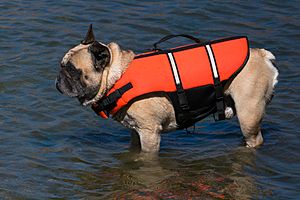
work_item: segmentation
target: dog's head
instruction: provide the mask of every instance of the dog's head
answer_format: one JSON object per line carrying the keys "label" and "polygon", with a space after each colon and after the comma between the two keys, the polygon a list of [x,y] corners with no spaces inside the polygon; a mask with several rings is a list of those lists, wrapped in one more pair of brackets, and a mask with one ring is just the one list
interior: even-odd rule
{"label": "dog's head", "polygon": [[[94,35],[91,24],[84,40],[78,45],[68,51],[63,58],[61,62],[61,69],[56,80],[56,88],[62,93],[68,96],[78,98],[81,104],[88,105],[100,99],[111,86],[112,79],[118,79],[122,75],[115,75],[119,71],[113,68],[122,68],[122,64],[129,64],[123,62],[124,56],[127,57],[117,44],[113,43],[106,45],[95,40]],[[126,51],[132,54],[129,60],[132,61],[134,53]]]}

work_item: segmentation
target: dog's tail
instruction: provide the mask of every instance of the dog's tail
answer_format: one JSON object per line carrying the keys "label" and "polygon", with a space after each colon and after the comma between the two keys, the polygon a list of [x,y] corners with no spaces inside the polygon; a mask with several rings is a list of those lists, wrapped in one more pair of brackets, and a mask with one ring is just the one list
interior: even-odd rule
{"label": "dog's tail", "polygon": [[264,52],[264,56],[268,65],[273,73],[273,82],[272,86],[275,87],[275,86],[278,82],[277,78],[278,78],[279,73],[277,68],[276,66],[275,59],[276,59],[274,55],[269,51],[264,49],[261,50]]}
{"label": "dog's tail", "polygon": [[278,82],[278,77],[279,73],[276,65],[275,60],[276,59],[274,55],[269,51],[264,49],[260,49],[264,58],[265,58],[265,61],[270,70],[270,87],[268,92],[267,90],[267,103],[270,103],[272,98],[273,98],[274,94],[274,90],[275,86]]}

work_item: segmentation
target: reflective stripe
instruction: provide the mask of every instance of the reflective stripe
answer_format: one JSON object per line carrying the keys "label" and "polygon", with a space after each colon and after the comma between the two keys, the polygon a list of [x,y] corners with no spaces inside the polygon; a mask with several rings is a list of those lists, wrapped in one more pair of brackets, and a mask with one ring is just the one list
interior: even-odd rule
{"label": "reflective stripe", "polygon": [[168,53],[168,55],[171,65],[173,73],[175,80],[176,85],[180,84],[180,81],[178,73],[177,67],[175,63],[174,58],[172,53]]}
{"label": "reflective stripe", "polygon": [[[195,91],[189,89],[197,88],[197,92],[203,89],[203,99],[207,96],[213,99],[212,89],[212,85],[226,84],[229,79],[237,75],[247,62],[249,53],[248,42],[246,37],[238,37],[236,38],[228,38],[216,41],[212,41],[209,43],[190,45],[169,50],[156,51],[147,53],[141,57],[137,56],[129,65],[126,71],[105,96],[106,97],[129,82],[133,82],[133,88],[127,92],[123,94],[121,98],[117,101],[115,106],[108,107],[106,110],[113,116],[123,107],[127,105],[130,106],[129,102],[138,97],[149,93],[158,92],[165,92],[172,97],[173,105],[177,119],[179,119],[180,109],[180,105],[185,106],[184,103],[179,104],[179,96],[182,96],[182,90],[190,92],[191,96],[187,96],[192,100],[194,99],[191,93]],[[215,79],[211,63],[215,63],[216,67],[215,73],[219,77]],[[191,101],[191,110],[198,107],[198,103]],[[102,109],[97,102],[96,106],[100,109],[95,111],[98,113]],[[209,58],[209,51],[215,60]],[[173,71],[172,66],[177,65],[177,69]],[[205,45],[211,44],[210,48]],[[179,124],[184,122],[178,120]],[[210,112],[215,112],[215,109]],[[174,75],[176,75],[176,81]],[[210,106],[213,106],[213,102]],[[206,103],[204,106],[208,106]],[[166,55],[169,53],[173,54]]]}
{"label": "reflective stripe", "polygon": [[205,46],[208,53],[211,65],[211,67],[213,71],[214,78],[218,78],[219,77],[215,61],[212,50],[210,45],[207,45]]}

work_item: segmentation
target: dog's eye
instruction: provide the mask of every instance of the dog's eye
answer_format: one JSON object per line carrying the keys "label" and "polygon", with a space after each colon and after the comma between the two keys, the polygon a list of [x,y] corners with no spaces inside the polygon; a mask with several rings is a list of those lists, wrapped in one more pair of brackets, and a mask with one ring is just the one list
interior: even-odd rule
{"label": "dog's eye", "polygon": [[74,79],[77,78],[75,79],[80,79],[78,78],[82,77],[82,71],[80,69],[76,69],[72,63],[70,62],[69,62],[65,65],[64,69],[65,67],[65,72],[66,70],[68,75]]}
{"label": "dog's eye", "polygon": [[86,75],[85,74],[84,79],[88,80],[89,78],[90,77]]}

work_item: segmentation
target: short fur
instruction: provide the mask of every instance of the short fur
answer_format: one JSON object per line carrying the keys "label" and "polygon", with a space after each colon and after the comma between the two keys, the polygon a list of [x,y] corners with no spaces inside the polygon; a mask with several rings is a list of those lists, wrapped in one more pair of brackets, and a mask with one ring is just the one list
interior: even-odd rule
{"label": "short fur", "polygon": [[[224,94],[232,99],[234,103],[226,106],[226,118],[232,118],[236,113],[246,142],[246,147],[257,147],[263,143],[263,139],[260,126],[266,107],[272,96],[274,87],[277,82],[278,72],[272,63],[275,58],[271,52],[263,49],[250,49],[250,56],[248,62],[239,74],[224,87]],[[89,51],[90,44],[85,45],[81,44],[71,49],[64,57],[62,61],[62,69],[57,79],[57,87],[59,91],[70,96],[78,98],[83,105],[90,105],[101,99],[111,88],[126,70],[129,64],[134,58],[134,54],[131,50],[126,51],[121,49],[119,45],[115,43],[111,43],[107,45],[99,43],[107,48],[110,55],[110,60],[102,71],[96,71],[95,64]],[[139,141],[142,152],[155,152],[159,151],[160,145],[160,133],[175,130],[177,126],[173,107],[169,98],[165,93],[160,92],[142,96],[126,106],[116,113],[114,119],[130,129],[134,130],[133,141]],[[85,99],[72,88],[64,87],[65,82],[72,82],[72,87],[76,87],[76,85],[86,85],[86,88],[93,88],[94,97]],[[63,69],[66,63],[71,63],[76,69],[81,71],[81,78],[76,80],[66,76]],[[84,78],[87,75],[88,79]]]}

